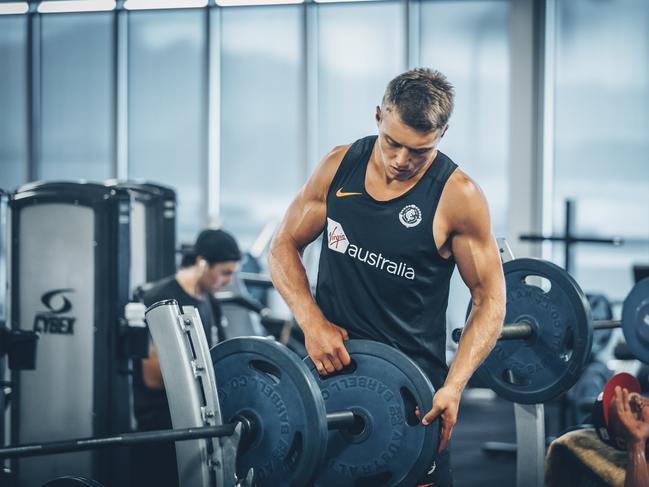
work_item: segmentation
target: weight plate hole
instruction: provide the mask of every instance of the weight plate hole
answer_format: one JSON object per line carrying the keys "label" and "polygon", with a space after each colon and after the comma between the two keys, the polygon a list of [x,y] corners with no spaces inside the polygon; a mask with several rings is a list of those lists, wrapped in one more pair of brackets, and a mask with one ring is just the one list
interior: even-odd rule
{"label": "weight plate hole", "polygon": [[281,371],[274,365],[269,362],[260,360],[254,360],[249,363],[251,368],[266,375],[274,384],[279,384],[281,377]]}
{"label": "weight plate hole", "polygon": [[363,409],[353,407],[349,409],[354,413],[354,423],[348,428],[340,430],[340,434],[350,443],[360,443],[365,441],[369,437],[372,430],[372,426],[371,415]]}
{"label": "weight plate hole", "polygon": [[359,436],[365,431],[366,425],[366,420],[364,416],[355,413],[354,417],[354,421],[352,425],[347,431],[353,436]]}
{"label": "weight plate hole", "polygon": [[549,293],[551,289],[551,282],[547,279],[543,277],[535,275],[527,275],[523,280],[524,284],[530,286],[538,287],[540,289],[545,293]]}
{"label": "weight plate hole", "polygon": [[405,417],[408,425],[414,426],[419,424],[419,419],[416,414],[416,409],[418,405],[413,393],[406,387],[402,387],[400,391],[404,406]]}
{"label": "weight plate hole", "polygon": [[523,387],[527,386],[532,382],[527,378],[522,376],[511,369],[505,369],[502,373],[502,377],[504,381],[512,385],[519,387]]}
{"label": "weight plate hole", "polygon": [[356,487],[374,487],[379,486],[386,485],[393,475],[392,472],[386,471],[374,475],[360,478],[355,480],[354,485]]}
{"label": "weight plate hole", "polygon": [[564,362],[569,362],[573,354],[574,346],[574,336],[572,328],[568,328],[565,333],[561,350],[560,357]]}

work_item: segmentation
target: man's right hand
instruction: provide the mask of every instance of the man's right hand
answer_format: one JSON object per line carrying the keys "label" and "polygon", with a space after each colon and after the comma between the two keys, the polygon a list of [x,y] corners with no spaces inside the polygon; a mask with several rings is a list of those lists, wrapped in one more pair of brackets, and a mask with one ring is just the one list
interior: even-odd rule
{"label": "man's right hand", "polygon": [[615,396],[610,405],[609,414],[620,423],[621,432],[627,442],[627,446],[635,444],[641,445],[643,450],[646,442],[649,437],[649,422],[647,424],[643,408],[647,406],[636,406],[631,399],[632,396],[626,388],[621,388],[618,385],[615,389]]}
{"label": "man's right hand", "polygon": [[352,361],[344,345],[343,340],[348,340],[348,334],[345,329],[326,320],[319,323],[311,323],[309,327],[304,331],[305,335],[305,345],[308,353],[315,365],[320,375],[326,375],[340,370]]}

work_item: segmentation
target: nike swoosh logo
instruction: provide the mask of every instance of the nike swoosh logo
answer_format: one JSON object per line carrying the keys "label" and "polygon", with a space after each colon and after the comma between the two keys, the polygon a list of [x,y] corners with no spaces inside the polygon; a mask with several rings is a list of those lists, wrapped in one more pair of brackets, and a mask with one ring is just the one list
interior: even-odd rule
{"label": "nike swoosh logo", "polygon": [[357,195],[362,195],[362,193],[356,192],[342,192],[342,187],[337,190],[336,195],[337,197],[341,197]]}

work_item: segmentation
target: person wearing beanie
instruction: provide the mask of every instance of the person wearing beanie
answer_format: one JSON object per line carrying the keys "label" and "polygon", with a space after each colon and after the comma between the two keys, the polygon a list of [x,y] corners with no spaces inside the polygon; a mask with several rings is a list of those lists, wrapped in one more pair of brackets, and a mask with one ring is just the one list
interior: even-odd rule
{"label": "person wearing beanie", "polygon": [[627,451],[627,460],[624,487],[649,487],[649,468],[647,464],[647,441],[649,437],[649,399],[642,396],[640,384],[636,378],[627,373],[618,373],[610,379],[594,404],[591,417],[596,433],[602,441],[616,449]]}
{"label": "person wearing beanie", "polygon": [[[183,265],[177,273],[156,283],[142,295],[142,300],[146,307],[165,299],[175,299],[180,306],[194,306],[198,310],[210,348],[223,339],[221,324],[221,309],[213,294],[230,283],[241,259],[241,253],[235,238],[224,230],[206,229],[199,234],[192,249],[188,251]],[[135,415],[139,432],[171,428],[172,424],[161,371],[155,347],[151,341],[148,357],[134,364],[133,386]],[[178,481],[174,443],[148,444],[146,448],[133,448],[131,455],[131,485],[155,485],[159,487],[177,487]]]}

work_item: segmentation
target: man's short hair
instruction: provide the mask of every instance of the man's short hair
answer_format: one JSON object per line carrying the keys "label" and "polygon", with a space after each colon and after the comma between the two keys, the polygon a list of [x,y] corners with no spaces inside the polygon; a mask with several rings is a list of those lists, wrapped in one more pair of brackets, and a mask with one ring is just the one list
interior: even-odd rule
{"label": "man's short hair", "polygon": [[407,125],[420,132],[426,132],[443,129],[447,124],[454,107],[454,89],[447,79],[441,72],[425,68],[417,68],[401,74],[390,81],[387,87],[382,100],[382,110],[392,111],[399,115],[402,121]]}
{"label": "man's short hair", "polygon": [[236,241],[232,235],[225,231],[220,229],[205,229],[198,236],[193,249],[194,258],[199,257],[203,258],[211,265],[216,263],[241,260],[241,253]]}

